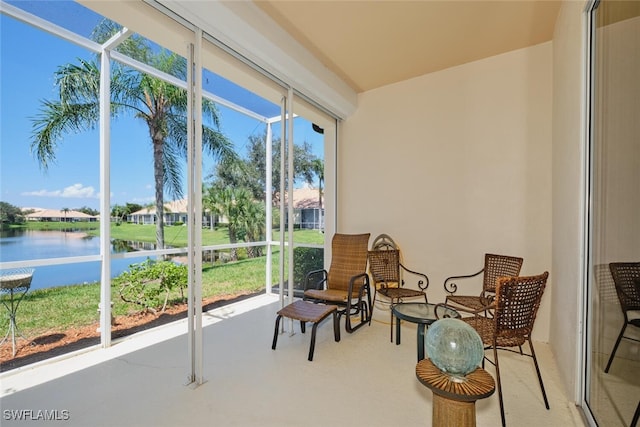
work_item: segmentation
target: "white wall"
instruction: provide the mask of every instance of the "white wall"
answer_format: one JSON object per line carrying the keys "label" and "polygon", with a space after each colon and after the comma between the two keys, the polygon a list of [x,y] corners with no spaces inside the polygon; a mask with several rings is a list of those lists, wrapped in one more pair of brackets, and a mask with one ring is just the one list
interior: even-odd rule
{"label": "white wall", "polygon": [[576,363],[579,352],[579,309],[581,297],[582,239],[582,219],[581,214],[584,203],[582,198],[584,169],[583,131],[584,85],[583,71],[584,51],[583,45],[584,31],[583,23],[585,2],[580,1],[564,1],[556,23],[553,44],[553,173],[553,268],[556,286],[552,290],[551,301],[552,309],[551,322],[554,326],[551,331],[550,341],[562,379],[569,396],[577,396],[578,375]]}
{"label": "white wall", "polygon": [[[534,333],[534,339],[547,341],[549,336],[550,297],[555,281],[551,263],[551,155],[552,47],[550,42],[536,46],[481,60],[366,92],[359,96],[357,112],[342,124],[338,150],[338,232],[371,232],[373,238],[382,232],[391,235],[401,247],[408,267],[428,274],[430,278],[429,299],[436,302],[444,300],[443,280],[450,275],[474,273],[482,267],[485,252],[521,256],[525,259],[522,274],[539,274],[548,269],[551,274]],[[479,282],[472,292],[479,292]]]}

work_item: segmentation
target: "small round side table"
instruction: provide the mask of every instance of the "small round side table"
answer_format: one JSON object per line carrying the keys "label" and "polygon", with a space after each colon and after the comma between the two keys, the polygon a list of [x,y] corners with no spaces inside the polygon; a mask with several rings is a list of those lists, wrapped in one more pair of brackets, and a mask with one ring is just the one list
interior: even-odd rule
{"label": "small round side table", "polygon": [[482,368],[478,368],[466,376],[463,382],[452,380],[451,376],[443,372],[428,359],[423,359],[416,364],[416,375],[419,381],[433,391],[433,402],[432,423],[433,427],[476,427],[475,401],[492,396],[495,390],[495,382],[492,376]]}

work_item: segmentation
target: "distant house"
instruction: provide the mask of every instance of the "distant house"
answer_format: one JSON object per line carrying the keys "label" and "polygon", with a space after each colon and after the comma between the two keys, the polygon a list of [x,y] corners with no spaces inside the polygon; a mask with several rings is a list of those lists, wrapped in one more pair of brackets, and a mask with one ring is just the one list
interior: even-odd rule
{"label": "distant house", "polygon": [[[294,225],[299,228],[310,229],[322,229],[324,210],[320,208],[317,189],[305,186],[294,190],[294,196],[293,200],[294,208]],[[172,225],[178,223],[186,224],[188,220],[187,205],[187,200],[183,199],[170,202],[164,204],[164,221],[166,225]],[[156,211],[155,206],[145,208],[127,215],[127,222],[136,224],[151,225],[156,223]],[[210,226],[211,216],[206,212],[204,212],[202,222],[204,228]],[[223,217],[213,216],[214,224],[228,221]]]}
{"label": "distant house", "polygon": [[30,213],[25,216],[28,221],[55,222],[96,222],[99,220],[99,216],[94,216],[86,214],[82,212],[71,210],[66,211],[50,209],[39,209],[34,212]]}
{"label": "distant house", "polygon": [[319,196],[318,189],[309,186],[305,186],[300,188],[294,189],[293,194],[294,222],[294,226],[304,229],[324,229],[324,208],[320,207],[324,205],[324,195]]}
{"label": "distant house", "polygon": [[[173,225],[177,223],[186,224],[188,221],[188,203],[186,199],[179,200],[168,202],[164,204],[164,221],[165,225]],[[127,215],[127,222],[136,224],[151,225],[156,223],[156,209],[154,205],[153,207],[144,208],[140,210]],[[210,226],[210,217],[207,212],[203,216],[202,222],[203,226]]]}

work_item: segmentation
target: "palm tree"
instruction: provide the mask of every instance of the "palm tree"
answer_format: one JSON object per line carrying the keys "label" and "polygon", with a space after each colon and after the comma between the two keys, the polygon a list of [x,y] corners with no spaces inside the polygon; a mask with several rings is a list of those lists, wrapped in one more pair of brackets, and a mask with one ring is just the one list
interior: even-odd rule
{"label": "palm tree", "polygon": [[[116,63],[112,66],[111,87],[111,113],[114,118],[129,114],[144,121],[148,127],[153,153],[156,217],[156,248],[164,249],[164,189],[176,198],[182,197],[180,157],[186,158],[187,144],[187,95],[186,91],[164,81]],[[55,160],[57,144],[63,135],[93,129],[99,121],[99,104],[100,72],[97,60],[89,61],[78,58],[78,64],[67,64],[59,67],[53,79],[58,90],[58,100],[43,100],[39,114],[32,120],[33,130],[31,149],[44,171]],[[143,38],[134,35],[117,47],[120,52],[151,65],[156,69],[185,80],[187,67],[186,60],[178,55],[164,51],[154,52]],[[219,130],[219,119],[217,109],[213,102],[203,100],[203,122],[212,124],[203,128],[203,149],[215,157],[231,159],[236,157],[232,144]],[[100,43],[106,41],[120,28],[111,21],[103,20],[94,31],[91,38]]]}
{"label": "palm tree", "polygon": [[311,161],[311,169],[318,179],[318,188],[319,216],[319,230],[322,231],[322,211],[323,207],[322,202],[323,189],[324,177],[324,163],[322,159],[316,158]]}
{"label": "palm tree", "polygon": [[61,210],[64,214],[64,222],[67,222],[67,215],[69,211],[70,213],[70,209],[65,207],[66,208],[62,208]]}

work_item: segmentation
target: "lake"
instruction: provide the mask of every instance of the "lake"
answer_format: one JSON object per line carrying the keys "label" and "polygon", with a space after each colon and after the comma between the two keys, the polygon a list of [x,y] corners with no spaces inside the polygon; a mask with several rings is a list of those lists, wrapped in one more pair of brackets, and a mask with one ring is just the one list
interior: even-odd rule
{"label": "lake", "polygon": [[[100,238],[95,236],[89,236],[83,231],[51,231],[29,230],[9,230],[0,232],[0,262],[21,261],[36,259],[40,259],[94,255],[100,255]],[[100,261],[36,267],[32,278],[31,289],[38,289],[63,285],[76,284],[99,281],[101,274]],[[128,269],[130,264],[142,262],[146,257],[111,260],[112,278]],[[121,241],[116,241],[111,244],[111,253],[131,252],[135,249]]]}

